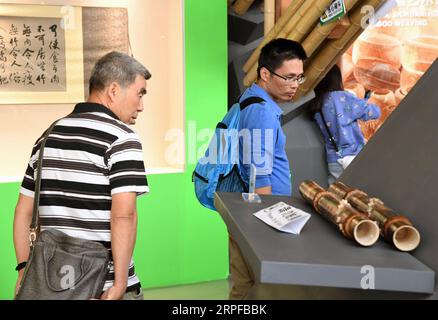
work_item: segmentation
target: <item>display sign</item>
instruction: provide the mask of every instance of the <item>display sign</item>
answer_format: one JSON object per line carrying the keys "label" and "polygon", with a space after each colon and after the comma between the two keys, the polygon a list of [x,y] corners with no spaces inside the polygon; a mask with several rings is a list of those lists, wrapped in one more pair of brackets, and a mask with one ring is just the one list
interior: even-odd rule
{"label": "display sign", "polygon": [[299,209],[291,206],[283,202],[279,202],[267,208],[254,213],[254,217],[255,216],[267,224],[274,228],[284,232],[296,234],[300,234],[301,230],[310,218],[311,216],[310,214]]}
{"label": "display sign", "polygon": [[343,16],[345,15],[346,11],[344,0],[334,0],[327,10],[325,11],[323,15],[320,19],[320,23],[323,25],[339,19]]}

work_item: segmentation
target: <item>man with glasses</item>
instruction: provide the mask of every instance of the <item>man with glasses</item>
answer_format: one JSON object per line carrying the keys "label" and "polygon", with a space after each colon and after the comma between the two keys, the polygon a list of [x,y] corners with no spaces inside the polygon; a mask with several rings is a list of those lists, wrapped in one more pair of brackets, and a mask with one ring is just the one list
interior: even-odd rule
{"label": "man with glasses", "polygon": [[[281,126],[281,120],[282,110],[277,103],[291,101],[298,88],[305,80],[303,69],[304,62],[307,56],[302,46],[294,41],[280,38],[271,41],[262,48],[258,63],[258,79],[241,95],[240,102],[250,97],[257,97],[262,98],[264,102],[253,104],[242,110],[239,127],[239,155],[242,171],[242,177],[247,183],[249,180],[250,168],[252,164],[256,166],[256,193],[268,195],[280,195],[291,196],[291,177],[288,159],[285,150],[286,138]],[[253,273],[245,261],[237,244],[230,235],[229,241],[230,259],[230,270],[233,283],[230,293],[230,299],[245,299],[255,283]]]}

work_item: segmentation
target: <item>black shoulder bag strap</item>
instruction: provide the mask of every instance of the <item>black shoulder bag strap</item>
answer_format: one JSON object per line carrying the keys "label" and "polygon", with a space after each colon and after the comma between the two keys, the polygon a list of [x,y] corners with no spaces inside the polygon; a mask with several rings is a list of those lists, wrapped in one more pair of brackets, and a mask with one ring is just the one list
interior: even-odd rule
{"label": "black shoulder bag strap", "polygon": [[323,123],[328,134],[330,142],[331,142],[337,153],[338,151],[339,153],[339,149],[331,133],[327,124],[324,116],[322,112],[320,110],[319,113],[321,115]]}
{"label": "black shoulder bag strap", "polygon": [[30,234],[29,236],[31,247],[33,247],[35,240],[36,240],[39,226],[39,206],[41,183],[41,176],[44,148],[46,144],[49,135],[59,120],[53,123],[46,131],[42,138],[41,144],[39,150],[39,155],[37,163],[37,171],[35,183],[34,202],[32,219],[30,227]]}

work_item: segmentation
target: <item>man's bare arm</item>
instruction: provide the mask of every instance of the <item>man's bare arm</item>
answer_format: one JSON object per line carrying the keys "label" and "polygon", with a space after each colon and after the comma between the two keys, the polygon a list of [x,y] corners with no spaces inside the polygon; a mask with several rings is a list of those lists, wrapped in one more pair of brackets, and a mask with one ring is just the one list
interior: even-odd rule
{"label": "man's bare arm", "polygon": [[[34,199],[28,196],[20,194],[15,210],[13,229],[13,237],[16,256],[17,264],[28,260],[30,250],[29,235],[29,229],[31,222],[33,210],[33,203]],[[19,272],[16,287],[16,293],[24,271],[22,268]]]}
{"label": "man's bare arm", "polygon": [[136,198],[136,192],[127,192],[113,195],[112,197],[111,220],[111,240],[112,254],[114,262],[114,269],[115,275],[114,286],[107,291],[102,297],[104,299],[120,299],[126,291],[128,276],[129,266],[135,244],[136,237],[137,223]]}

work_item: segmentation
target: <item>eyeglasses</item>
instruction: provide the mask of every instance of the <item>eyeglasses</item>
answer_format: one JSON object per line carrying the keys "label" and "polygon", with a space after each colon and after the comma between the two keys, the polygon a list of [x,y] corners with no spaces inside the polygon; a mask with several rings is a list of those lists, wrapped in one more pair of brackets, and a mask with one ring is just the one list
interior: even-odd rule
{"label": "eyeglasses", "polygon": [[296,76],[287,77],[280,75],[265,67],[269,72],[278,77],[282,79],[288,83],[297,82],[298,84],[302,84],[304,83],[306,79],[304,75],[305,74],[301,74]]}

